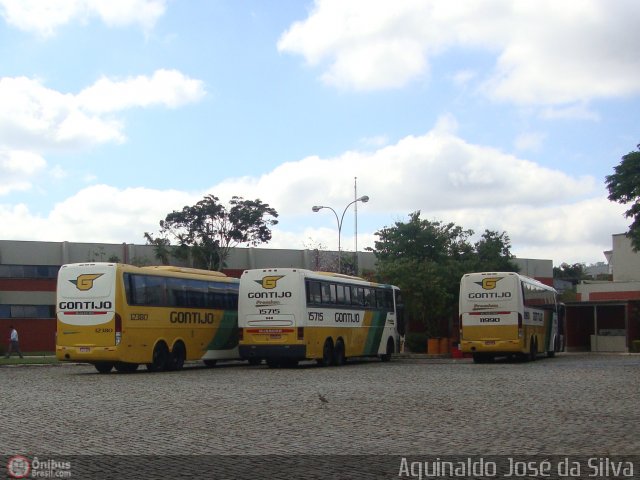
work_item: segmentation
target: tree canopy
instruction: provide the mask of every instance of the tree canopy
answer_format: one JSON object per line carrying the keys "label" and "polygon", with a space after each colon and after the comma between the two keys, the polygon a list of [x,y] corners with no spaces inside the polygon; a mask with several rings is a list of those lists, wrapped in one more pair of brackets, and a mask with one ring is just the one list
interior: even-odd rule
{"label": "tree canopy", "polygon": [[[609,193],[608,199],[623,204],[631,204],[631,207],[625,212],[625,216],[633,219],[628,231],[627,235],[631,240],[632,245],[635,251],[640,251],[640,151],[633,151],[622,157],[621,163],[614,168],[614,174],[606,176],[605,180]],[[640,144],[637,148],[640,150]]]}
{"label": "tree canopy", "polygon": [[431,334],[437,335],[436,326],[439,320],[452,314],[457,301],[460,279],[464,273],[479,271],[517,271],[517,266],[510,260],[514,257],[510,252],[510,240],[507,234],[486,230],[478,241],[471,243],[470,239],[474,232],[452,223],[420,219],[420,210],[410,214],[408,222],[397,222],[391,227],[386,227],[377,232],[378,239],[372,249],[378,261],[378,272],[382,281],[393,283],[402,289],[410,315],[421,322]]}
{"label": "tree canopy", "polygon": [[185,206],[182,210],[170,212],[164,220],[159,221],[161,238],[154,238],[150,233],[144,233],[148,243],[155,245],[159,255],[165,255],[171,238],[178,244],[176,252],[178,256],[185,256],[187,251],[198,266],[212,270],[223,269],[231,249],[241,244],[255,245],[268,242],[271,238],[271,227],[277,224],[278,214],[275,209],[257,199],[249,201],[235,195],[230,201],[228,207],[218,202],[219,198],[213,195],[207,195],[193,206]]}

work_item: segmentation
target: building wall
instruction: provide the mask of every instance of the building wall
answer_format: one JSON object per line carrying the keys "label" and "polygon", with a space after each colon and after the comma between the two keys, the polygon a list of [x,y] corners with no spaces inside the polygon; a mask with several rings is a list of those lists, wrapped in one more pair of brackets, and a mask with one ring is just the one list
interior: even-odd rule
{"label": "building wall", "polygon": [[611,236],[613,248],[611,258],[611,263],[614,282],[625,282],[640,281],[640,254],[633,251],[630,239],[624,234],[615,234]]}

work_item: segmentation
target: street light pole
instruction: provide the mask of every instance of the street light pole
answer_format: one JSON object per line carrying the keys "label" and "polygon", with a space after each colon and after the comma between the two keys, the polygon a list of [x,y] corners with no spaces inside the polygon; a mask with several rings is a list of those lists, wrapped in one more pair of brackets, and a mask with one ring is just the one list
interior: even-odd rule
{"label": "street light pole", "polygon": [[334,214],[336,218],[338,230],[338,267],[339,273],[342,273],[341,266],[341,231],[344,218],[346,212],[349,207],[359,201],[365,203],[369,201],[369,197],[365,195],[358,198],[347,204],[343,211],[341,216],[339,217],[337,212],[331,207],[327,206],[313,206],[312,211],[316,213],[322,209],[327,209],[331,210]]}

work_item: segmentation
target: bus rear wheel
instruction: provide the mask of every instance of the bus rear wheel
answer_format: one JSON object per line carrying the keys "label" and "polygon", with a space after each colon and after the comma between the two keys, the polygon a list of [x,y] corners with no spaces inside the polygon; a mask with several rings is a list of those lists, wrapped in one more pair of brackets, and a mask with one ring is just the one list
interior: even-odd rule
{"label": "bus rear wheel", "polygon": [[333,364],[337,366],[344,365],[346,361],[345,352],[345,346],[343,341],[340,337],[336,343],[333,354]]}
{"label": "bus rear wheel", "polygon": [[155,347],[153,351],[152,362],[146,365],[148,371],[153,372],[157,372],[161,371],[166,370],[169,362],[169,351],[167,345],[161,341]]}
{"label": "bus rear wheel", "polygon": [[180,370],[183,368],[186,357],[186,348],[182,342],[177,342],[174,346],[170,358],[170,364],[171,370]]}
{"label": "bus rear wheel", "polygon": [[318,365],[323,367],[327,367],[332,365],[333,361],[334,349],[333,342],[331,338],[327,338],[323,346],[323,354],[322,358],[317,360]]}
{"label": "bus rear wheel", "polygon": [[537,358],[537,346],[535,340],[532,338],[530,342],[530,346],[529,361],[535,361]]}
{"label": "bus rear wheel", "polygon": [[95,364],[94,362],[94,366],[99,373],[103,374],[110,373],[114,365],[113,363],[109,362],[96,362]]}

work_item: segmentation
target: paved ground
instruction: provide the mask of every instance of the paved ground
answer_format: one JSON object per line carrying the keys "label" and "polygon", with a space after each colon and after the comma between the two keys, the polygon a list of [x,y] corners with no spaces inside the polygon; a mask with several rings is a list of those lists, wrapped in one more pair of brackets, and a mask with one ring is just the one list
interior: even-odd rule
{"label": "paved ground", "polygon": [[638,405],[640,355],[559,354],[556,358],[527,363],[474,364],[469,360],[402,358],[386,364],[376,361],[354,363],[338,368],[321,368],[309,365],[293,369],[273,369],[236,364],[221,365],[212,369],[190,366],[181,372],[120,374],[99,375],[90,365],[0,367],[2,394],[0,454],[5,455],[245,455],[423,455],[632,455],[640,453],[640,409]]}

